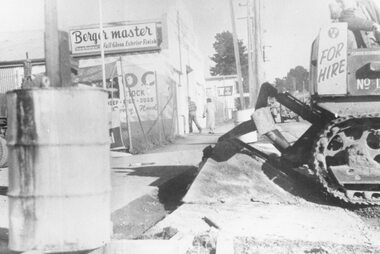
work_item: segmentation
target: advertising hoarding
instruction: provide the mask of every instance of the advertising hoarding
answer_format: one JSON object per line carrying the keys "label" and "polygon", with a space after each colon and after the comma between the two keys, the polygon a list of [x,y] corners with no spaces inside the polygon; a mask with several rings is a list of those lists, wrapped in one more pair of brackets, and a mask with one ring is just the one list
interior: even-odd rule
{"label": "advertising hoarding", "polygon": [[[156,120],[158,115],[156,85],[156,73],[154,68],[149,65],[127,65],[123,67],[123,82],[124,88],[120,87],[120,89],[125,89],[126,96],[125,100],[127,105],[128,115],[129,121],[136,122],[140,119],[142,121]],[[120,116],[122,122],[126,122],[125,105],[123,99],[114,98],[109,100],[109,106],[120,110],[121,114]]]}
{"label": "advertising hoarding", "polygon": [[[131,24],[106,25],[103,29],[104,49],[105,53],[120,52],[137,51],[153,49],[159,49],[159,39],[157,29],[157,25],[156,21],[151,23]],[[94,27],[90,28],[86,28],[70,29],[70,46],[72,55],[94,55],[100,53],[100,43],[101,39],[100,32],[98,27]]]}

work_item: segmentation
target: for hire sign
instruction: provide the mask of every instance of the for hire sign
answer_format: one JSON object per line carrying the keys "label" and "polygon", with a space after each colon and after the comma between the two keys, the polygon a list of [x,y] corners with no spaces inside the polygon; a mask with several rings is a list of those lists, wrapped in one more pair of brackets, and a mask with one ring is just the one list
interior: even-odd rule
{"label": "for hire sign", "polygon": [[[135,24],[106,26],[103,28],[104,52],[113,52],[132,51],[152,49],[158,49],[157,24],[155,23],[145,23],[143,24]],[[101,38],[99,28],[83,28],[70,30],[70,37],[71,51],[73,55],[83,55],[100,54],[100,44]]]}
{"label": "for hire sign", "polygon": [[347,23],[335,23],[320,30],[319,41],[318,60],[317,91],[319,95],[329,95],[346,94],[347,90]]}

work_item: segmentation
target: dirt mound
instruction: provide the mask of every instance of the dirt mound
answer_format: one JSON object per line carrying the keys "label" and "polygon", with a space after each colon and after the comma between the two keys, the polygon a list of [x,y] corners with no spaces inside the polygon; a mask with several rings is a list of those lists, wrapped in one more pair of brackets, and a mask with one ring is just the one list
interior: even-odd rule
{"label": "dirt mound", "polygon": [[281,181],[283,184],[291,186],[294,184],[290,178],[279,172],[271,178],[262,170],[263,162],[244,154],[237,154],[225,162],[217,162],[209,158],[201,169],[198,175],[183,199],[184,203],[202,203],[206,204],[222,202],[258,202],[274,204],[277,203],[298,203],[301,201],[279,186],[274,181]]}

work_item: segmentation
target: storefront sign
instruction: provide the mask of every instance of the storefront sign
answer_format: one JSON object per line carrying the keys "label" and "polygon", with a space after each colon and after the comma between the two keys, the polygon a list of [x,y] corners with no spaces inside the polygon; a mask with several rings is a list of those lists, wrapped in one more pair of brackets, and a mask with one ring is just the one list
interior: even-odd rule
{"label": "storefront sign", "polygon": [[232,96],[233,88],[232,86],[226,86],[222,87],[218,87],[217,90],[218,88],[218,96]]}
{"label": "storefront sign", "polygon": [[318,85],[317,90],[318,94],[323,95],[330,95],[347,94],[347,23],[335,23],[325,28],[321,29],[319,40],[318,60],[317,67],[318,65],[317,81]]}
{"label": "storefront sign", "polygon": [[[157,33],[157,23],[145,23],[143,24],[137,24],[121,25],[107,26],[103,28],[104,49],[106,53],[109,52],[114,52],[135,51],[151,49],[157,49],[159,45]],[[100,44],[101,38],[99,28],[83,28],[81,29],[76,29],[70,30],[70,39],[71,51],[73,55],[83,55],[100,54]]]}

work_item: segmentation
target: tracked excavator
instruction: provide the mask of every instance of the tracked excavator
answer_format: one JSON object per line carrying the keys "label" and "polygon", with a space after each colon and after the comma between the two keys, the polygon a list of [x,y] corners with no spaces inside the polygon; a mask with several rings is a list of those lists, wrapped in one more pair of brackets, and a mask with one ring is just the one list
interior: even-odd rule
{"label": "tracked excavator", "polygon": [[[282,165],[289,165],[293,168],[299,168],[311,171],[314,178],[328,195],[346,203],[366,205],[380,205],[380,48],[350,48],[347,23],[333,23],[321,29],[319,35],[312,45],[312,49],[310,65],[310,89],[311,100],[310,104],[306,104],[286,92],[280,93],[273,85],[266,83],[261,85],[254,113],[251,120],[242,123],[219,138],[218,142],[213,149],[209,148],[204,151],[206,157],[216,156],[220,146],[225,146],[242,135],[256,130],[262,135],[267,137],[281,153]],[[311,124],[308,130],[295,142],[289,143],[276,128],[272,128],[270,112],[267,103],[269,97],[274,97],[280,103],[299,115]],[[239,141],[240,145],[260,154],[261,152]]]}

